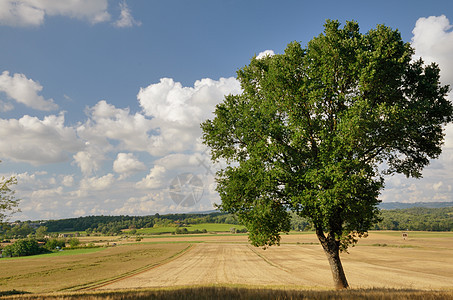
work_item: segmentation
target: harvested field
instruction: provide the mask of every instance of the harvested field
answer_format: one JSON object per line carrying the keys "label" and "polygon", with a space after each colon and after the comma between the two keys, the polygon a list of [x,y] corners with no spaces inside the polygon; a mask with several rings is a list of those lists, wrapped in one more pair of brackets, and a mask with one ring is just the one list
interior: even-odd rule
{"label": "harvested field", "polygon": [[[266,250],[248,245],[243,236],[231,236],[222,243],[214,239],[197,244],[189,251],[180,257],[159,267],[102,287],[100,289],[114,289],[217,284],[244,284],[258,286],[264,286],[329,289],[333,286],[329,265],[320,245],[316,241],[314,234],[286,235],[280,247],[271,247]],[[393,233],[371,233],[369,238],[361,240],[358,247],[351,248],[350,253],[342,255],[343,263],[351,288],[437,289],[453,289],[453,268],[446,267],[453,265],[453,235],[435,236],[414,234],[407,240],[402,240],[400,236]]]}
{"label": "harvested field", "polygon": [[[331,290],[333,286],[329,265],[315,234],[306,232],[283,235],[281,247],[271,247],[266,250],[249,245],[246,235],[232,234],[193,235],[148,237],[137,243],[106,248],[97,252],[73,255],[57,256],[41,256],[0,260],[0,292],[28,292],[37,293],[94,289],[105,292],[109,290],[159,288],[170,289],[192,287],[251,287],[260,289]],[[350,254],[343,254],[342,258],[347,278],[353,289],[406,290],[445,290],[453,292],[453,233],[441,233],[411,232],[408,239],[402,240],[400,232],[371,232],[369,237],[360,241],[358,246],[350,249]]]}
{"label": "harvested field", "polygon": [[91,284],[118,277],[157,265],[165,261],[190,246],[183,243],[181,244],[135,244],[106,248],[101,251],[75,255],[53,256],[35,256],[6,259],[0,259],[0,291],[12,290],[37,293],[50,292],[83,288]]}

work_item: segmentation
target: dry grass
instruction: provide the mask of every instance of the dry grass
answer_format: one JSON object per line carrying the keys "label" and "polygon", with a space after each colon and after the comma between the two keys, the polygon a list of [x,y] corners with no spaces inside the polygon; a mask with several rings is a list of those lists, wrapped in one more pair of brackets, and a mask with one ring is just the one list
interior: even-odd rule
{"label": "dry grass", "polygon": [[185,287],[161,289],[111,291],[99,292],[69,293],[5,296],[4,299],[44,299],[61,300],[78,299],[95,300],[99,299],[114,300],[120,299],[124,300],[141,299],[239,299],[335,299],[375,299],[430,300],[440,300],[453,299],[453,291],[424,291],[410,290],[388,289],[354,289],[342,291],[299,290],[289,289],[277,289],[246,287],[222,286],[198,286],[194,287]]}

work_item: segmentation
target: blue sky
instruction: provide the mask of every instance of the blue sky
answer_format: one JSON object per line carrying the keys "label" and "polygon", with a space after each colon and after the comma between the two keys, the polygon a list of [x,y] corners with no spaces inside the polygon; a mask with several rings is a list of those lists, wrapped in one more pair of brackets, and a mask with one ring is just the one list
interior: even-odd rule
{"label": "blue sky", "polygon": [[[213,172],[222,165],[211,165],[205,148],[201,145],[199,123],[212,115],[215,104],[221,102],[224,94],[241,92],[235,76],[237,70],[248,63],[251,57],[267,50],[281,54],[288,43],[295,40],[305,45],[310,39],[321,33],[326,19],[357,20],[363,33],[381,24],[399,29],[404,40],[412,43],[418,56],[440,63],[443,83],[453,85],[453,36],[451,24],[453,19],[453,1],[247,1],[231,0],[219,1],[173,0],[161,1],[139,0],[120,1],[92,0],[67,1],[53,0],[0,0],[0,147],[0,174],[17,176],[19,183],[16,187],[22,212],[14,215],[13,219],[31,220],[92,215],[128,214],[132,215],[209,210],[220,201],[214,190]],[[422,180],[408,180],[400,176],[387,177],[386,189],[381,195],[382,201],[452,201],[453,171],[453,130],[447,126],[444,153],[426,169]],[[193,179],[192,184],[176,192],[185,199],[175,199],[175,182]]]}

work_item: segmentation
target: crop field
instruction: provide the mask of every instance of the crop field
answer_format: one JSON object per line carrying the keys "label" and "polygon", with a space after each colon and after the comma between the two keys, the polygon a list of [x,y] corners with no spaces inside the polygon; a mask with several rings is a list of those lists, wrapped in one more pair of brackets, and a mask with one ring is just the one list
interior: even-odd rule
{"label": "crop field", "polygon": [[77,289],[88,287],[93,283],[97,284],[101,282],[145,270],[166,261],[189,247],[187,243],[157,244],[140,244],[139,243],[106,248],[83,249],[77,250],[69,250],[54,254],[33,256],[17,258],[0,258],[0,291],[16,290],[26,292],[38,293]]}
{"label": "crop field", "polygon": [[137,229],[137,233],[148,235],[151,234],[168,233],[175,232],[177,228],[182,229],[186,228],[189,231],[193,231],[197,230],[201,231],[205,229],[208,232],[229,232],[231,228],[242,229],[245,227],[241,225],[237,225],[218,223],[204,223],[202,224],[193,224],[186,226],[178,227],[166,226],[153,228],[149,228]]}
{"label": "crop field", "polygon": [[[96,252],[57,256],[41,256],[17,259],[0,259],[0,291],[20,291],[36,293],[63,291],[91,290],[91,293],[124,292],[125,288],[140,291],[144,289],[174,289],[215,287],[269,289],[308,291],[331,291],[334,286],[326,257],[314,234],[310,232],[283,235],[281,246],[264,249],[249,246],[246,235],[237,234],[185,235],[164,235],[145,238],[140,242],[104,248]],[[367,238],[361,239],[356,247],[350,249],[349,254],[342,254],[343,265],[352,290],[392,290],[443,291],[453,298],[453,232],[409,232],[408,238],[403,240],[400,232],[371,232]]]}

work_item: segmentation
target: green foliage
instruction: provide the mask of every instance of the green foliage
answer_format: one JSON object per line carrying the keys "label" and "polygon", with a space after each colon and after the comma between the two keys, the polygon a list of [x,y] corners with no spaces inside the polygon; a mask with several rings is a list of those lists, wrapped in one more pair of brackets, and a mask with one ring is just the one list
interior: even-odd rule
{"label": "green foliage", "polygon": [[[174,227],[180,224],[224,223],[233,224],[239,223],[236,218],[230,214],[216,212],[208,214],[175,214],[147,216],[91,216],[57,220],[50,220],[41,225],[47,227],[47,232],[76,231],[85,231],[88,235],[95,234],[116,235],[121,233],[123,229],[158,228]],[[166,232],[174,232],[173,228],[163,230]],[[7,232],[6,228],[1,231]]]}
{"label": "green foliage", "polygon": [[3,250],[2,255],[2,256],[7,257],[11,257],[26,256],[40,254],[46,252],[43,248],[39,246],[38,242],[34,239],[20,239],[15,242],[11,245],[6,246]]}
{"label": "green foliage", "polygon": [[[220,209],[238,216],[250,231],[249,238],[253,244],[263,246],[279,244],[281,232],[287,232],[291,226],[290,210],[306,219],[314,228],[325,250],[329,253],[345,250],[379,221],[378,196],[384,185],[383,175],[397,173],[420,178],[422,169],[429,164],[429,160],[440,156],[443,139],[442,127],[453,120],[453,106],[446,98],[449,87],[440,85],[438,65],[434,64],[425,66],[422,60],[412,61],[413,50],[409,43],[403,43],[399,31],[380,25],[365,34],[360,33],[357,22],[349,22],[341,29],[338,21],[326,21],[324,32],[310,41],[305,49],[297,42],[289,43],[284,53],[259,59],[255,57],[237,73],[243,92],[238,95],[229,95],[216,107],[215,118],[201,123],[204,143],[210,147],[213,161],[225,159],[229,165],[218,173],[217,186],[222,202]],[[380,166],[387,166],[385,170],[379,171]]]}
{"label": "green foliage", "polygon": [[189,233],[187,228],[177,228],[175,231],[176,234],[187,234]]}
{"label": "green foliage", "polygon": [[69,244],[71,248],[72,248],[76,247],[80,245],[80,240],[77,238],[70,238],[68,241]]}
{"label": "green foliage", "polygon": [[35,237],[39,239],[44,238],[44,237],[47,233],[47,229],[49,229],[45,226],[41,226],[37,228],[35,232]]}
{"label": "green foliage", "polygon": [[375,229],[382,230],[396,230],[403,231],[407,230],[414,231],[453,231],[453,207],[439,208],[431,208],[416,207],[412,208],[406,209],[381,210],[382,220],[375,227]]}
{"label": "green foliage", "polygon": [[302,231],[314,230],[313,226],[310,223],[307,218],[302,217],[293,212],[290,212],[291,218],[291,230]]}
{"label": "green foliage", "polygon": [[6,235],[10,237],[17,238],[25,238],[29,235],[33,233],[34,230],[33,229],[27,222],[22,222],[12,226],[7,230],[6,231]]}
{"label": "green foliage", "polygon": [[50,239],[45,243],[44,247],[50,251],[57,249],[57,247],[61,249],[62,248],[64,248],[66,244],[66,240],[64,239],[60,239],[52,238],[54,239]]}
{"label": "green foliage", "polygon": [[20,199],[16,199],[14,195],[15,191],[10,188],[14,185],[17,184],[17,180],[14,176],[9,178],[1,177],[0,180],[0,224],[12,213],[20,211],[17,209]]}

